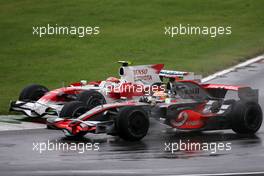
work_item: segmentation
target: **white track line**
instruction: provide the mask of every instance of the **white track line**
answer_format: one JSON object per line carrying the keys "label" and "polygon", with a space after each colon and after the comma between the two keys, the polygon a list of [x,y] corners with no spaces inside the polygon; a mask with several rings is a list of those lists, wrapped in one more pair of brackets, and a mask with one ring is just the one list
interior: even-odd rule
{"label": "white track line", "polygon": [[232,172],[228,173],[219,173],[203,174],[191,174],[175,175],[176,176],[228,176],[243,175],[264,175],[264,172]]}
{"label": "white track line", "polygon": [[9,131],[20,130],[37,129],[41,129],[46,128],[46,124],[37,123],[25,121],[20,121],[26,117],[23,115],[0,115],[0,131]]}
{"label": "white track line", "polygon": [[8,131],[21,130],[38,129],[42,129],[46,128],[46,125],[44,124],[29,122],[22,122],[19,124],[15,123],[1,122],[0,123],[0,131]]}
{"label": "white track line", "polygon": [[262,172],[235,172],[221,173],[217,173],[197,174],[161,174],[165,171],[160,170],[144,169],[140,169],[116,170],[112,170],[106,169],[108,170],[64,170],[44,171],[35,171],[31,172],[31,171],[25,173],[27,173],[42,174],[52,175],[59,174],[59,175],[63,174],[67,175],[78,174],[104,174],[109,175],[107,174],[113,175],[111,174],[122,175],[126,174],[129,175],[145,174],[148,175],[163,175],[172,176],[170,175],[179,176],[225,176],[229,175],[233,176],[238,175],[264,175],[264,171]]}
{"label": "white track line", "polygon": [[248,60],[244,62],[240,63],[239,64],[224,70],[217,72],[202,79],[202,81],[203,83],[209,81],[218,77],[224,75],[237,69],[240,68],[250,65],[259,61],[263,59],[264,59],[264,55],[259,55],[261,56],[258,56],[254,58]]}

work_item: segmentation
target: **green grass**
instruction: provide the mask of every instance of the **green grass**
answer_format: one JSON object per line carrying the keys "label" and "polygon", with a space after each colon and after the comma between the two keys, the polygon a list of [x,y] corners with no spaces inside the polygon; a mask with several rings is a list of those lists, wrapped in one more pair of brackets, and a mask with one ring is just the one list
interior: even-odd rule
{"label": "green grass", "polygon": [[[164,63],[168,69],[173,69],[193,71],[206,75],[258,54],[263,53],[264,49],[264,22],[263,11],[264,1],[258,0],[231,0],[227,1],[211,0],[190,0],[186,1],[166,0],[145,1],[141,0],[131,0],[127,1],[119,0],[92,0],[88,1],[82,0],[67,0],[61,1],[49,0],[1,0],[0,6],[0,114],[8,114],[8,101],[17,99],[20,90],[26,85],[32,83],[37,83],[45,85],[50,88],[60,87],[63,82],[67,83],[83,79],[92,80],[103,79],[110,75],[116,75],[118,66],[115,62],[120,59],[125,60],[130,60],[137,64]],[[32,35],[32,26],[48,25],[46,24],[63,25],[101,26],[100,36],[80,38],[71,36],[52,36],[40,38]],[[170,38],[164,35],[164,26],[175,25],[184,24],[210,26],[217,25],[232,26],[232,35],[213,38],[202,36],[185,36]]]}

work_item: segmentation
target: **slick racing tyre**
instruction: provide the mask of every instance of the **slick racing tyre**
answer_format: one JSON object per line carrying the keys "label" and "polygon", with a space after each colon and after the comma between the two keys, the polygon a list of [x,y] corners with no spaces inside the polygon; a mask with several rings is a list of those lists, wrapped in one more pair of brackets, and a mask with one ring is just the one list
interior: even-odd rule
{"label": "slick racing tyre", "polygon": [[145,137],[148,131],[149,127],[149,118],[147,114],[142,108],[134,106],[130,106],[132,107],[125,107],[121,109],[120,110],[118,117],[116,119],[116,128],[119,136],[123,139],[129,141],[138,141]]}
{"label": "slick racing tyre", "polygon": [[261,126],[263,117],[262,116],[262,112],[261,108],[259,104],[255,102],[251,102],[239,101],[235,103],[231,114],[231,122],[232,130],[237,133],[242,134],[253,134],[257,132]]}
{"label": "slick racing tyre", "polygon": [[77,100],[83,102],[87,105],[88,110],[89,110],[99,105],[106,104],[106,101],[104,97],[100,92],[93,90],[90,90],[82,92],[77,96]]}
{"label": "slick racing tyre", "polygon": [[[77,118],[83,114],[88,111],[86,104],[82,103],[84,102],[77,101],[73,101],[65,104],[61,111],[59,115],[59,117],[64,118]],[[66,135],[67,138],[74,139],[82,138],[83,136],[87,134],[87,132],[83,131],[80,132],[74,135]]]}
{"label": "slick racing tyre", "polygon": [[64,118],[77,118],[83,114],[88,111],[88,109],[85,103],[84,103],[80,101],[72,101],[67,103],[63,106],[63,107],[59,115],[59,117]]}
{"label": "slick racing tyre", "polygon": [[39,100],[42,96],[44,96],[49,90],[45,87],[41,85],[33,84],[31,85],[30,85],[24,88],[21,92],[19,98],[20,101],[28,102],[31,101],[35,101]]}

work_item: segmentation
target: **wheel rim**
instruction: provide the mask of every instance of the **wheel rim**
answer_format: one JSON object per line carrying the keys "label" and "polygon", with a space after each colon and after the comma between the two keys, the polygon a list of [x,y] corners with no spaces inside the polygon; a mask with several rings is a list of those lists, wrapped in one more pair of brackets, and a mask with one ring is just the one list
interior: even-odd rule
{"label": "wheel rim", "polygon": [[138,112],[137,112],[130,114],[129,123],[129,128],[132,133],[136,135],[144,135],[146,132],[148,127],[148,123],[143,114]]}

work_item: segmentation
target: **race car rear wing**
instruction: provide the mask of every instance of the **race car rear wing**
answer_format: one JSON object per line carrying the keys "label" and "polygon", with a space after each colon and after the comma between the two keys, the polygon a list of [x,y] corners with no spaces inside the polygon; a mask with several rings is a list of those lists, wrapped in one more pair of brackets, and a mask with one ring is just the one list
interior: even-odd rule
{"label": "race car rear wing", "polygon": [[175,78],[177,80],[192,80],[197,82],[201,82],[202,76],[200,75],[196,75],[192,72],[177,71],[169,70],[161,70],[159,74],[160,77],[163,78],[161,77],[168,78]]}
{"label": "race car rear wing", "polygon": [[234,99],[238,100],[249,101],[258,102],[259,98],[259,93],[258,89],[252,89],[251,87],[245,86],[228,85],[222,84],[201,84],[201,86],[205,89],[214,97],[228,99]]}

